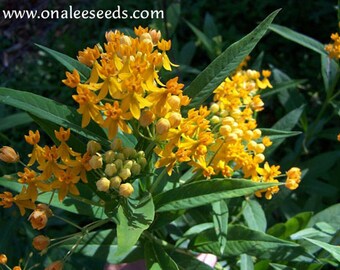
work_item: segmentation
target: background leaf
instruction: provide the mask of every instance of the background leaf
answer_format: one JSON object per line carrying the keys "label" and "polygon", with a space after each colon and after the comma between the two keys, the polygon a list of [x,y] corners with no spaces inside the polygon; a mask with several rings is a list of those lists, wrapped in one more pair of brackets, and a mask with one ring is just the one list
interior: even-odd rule
{"label": "background leaf", "polygon": [[212,203],[213,215],[213,221],[215,230],[218,240],[218,242],[220,246],[220,253],[223,254],[226,246],[227,240],[228,224],[228,220],[229,214],[228,207],[225,201],[221,200],[216,202]]}
{"label": "background leaf", "polygon": [[257,230],[262,232],[266,232],[267,223],[266,219],[265,214],[261,206],[256,200],[250,200],[252,199],[248,200],[243,201],[243,215],[247,224],[250,229]]}
{"label": "background leaf", "polygon": [[231,45],[195,78],[185,90],[184,93],[192,99],[190,104],[185,107],[185,112],[192,108],[197,108],[210,96],[214,89],[216,89],[230,73],[234,71],[244,58],[250,54],[250,53],[259,41],[266,32],[269,26],[279,11],[277,10],[272,13],[258,26],[249,34],[240,40]]}

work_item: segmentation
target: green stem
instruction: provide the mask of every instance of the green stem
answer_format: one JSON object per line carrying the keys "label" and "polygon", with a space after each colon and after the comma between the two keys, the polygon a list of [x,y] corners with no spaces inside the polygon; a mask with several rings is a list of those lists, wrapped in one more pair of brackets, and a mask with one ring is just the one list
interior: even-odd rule
{"label": "green stem", "polygon": [[54,189],[52,192],[48,205],[48,208],[51,204],[56,190]]}
{"label": "green stem", "polygon": [[71,195],[73,194],[68,194],[69,198],[70,196],[71,198],[79,201],[92,206],[96,206],[103,207],[103,205],[102,205],[98,202],[94,202],[88,199],[77,196]]}
{"label": "green stem", "polygon": [[62,217],[56,215],[52,215],[55,217],[69,224],[82,231],[84,229],[73,222],[66,219]]}

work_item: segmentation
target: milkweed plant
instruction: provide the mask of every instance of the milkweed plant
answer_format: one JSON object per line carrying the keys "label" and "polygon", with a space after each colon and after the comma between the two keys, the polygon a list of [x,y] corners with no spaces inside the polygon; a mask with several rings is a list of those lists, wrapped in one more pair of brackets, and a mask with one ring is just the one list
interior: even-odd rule
{"label": "milkweed plant", "polygon": [[[106,31],[104,44],[97,44],[79,51],[77,60],[42,46],[38,46],[62,63],[69,70],[62,81],[69,89],[69,97],[73,99],[76,109],[32,93],[2,88],[0,101],[26,111],[40,126],[41,130],[28,130],[22,139],[32,148],[27,157],[14,146],[3,146],[0,150],[1,162],[17,164],[18,171],[1,178],[1,185],[7,189],[0,194],[0,205],[4,208],[16,207],[36,232],[32,239],[32,251],[41,255],[39,263],[29,268],[32,263],[23,261],[14,267],[7,265],[7,253],[0,254],[0,268],[5,269],[73,269],[73,257],[78,254],[94,258],[103,255],[106,262],[112,264],[143,260],[146,269],[230,269],[249,269],[245,265],[268,261],[277,268],[294,260],[302,265],[319,264],[318,259],[301,243],[292,239],[283,239],[267,233],[261,224],[264,214],[259,201],[272,199],[281,189],[294,190],[300,185],[302,172],[297,166],[283,171],[278,164],[273,164],[266,157],[267,150],[279,139],[293,135],[288,132],[258,126],[256,115],[266,113],[261,94],[272,90],[271,70],[254,70],[247,67],[250,52],[270,27],[277,11],[270,15],[248,35],[225,50],[188,85],[183,85],[181,78],[172,76],[178,65],[169,58],[172,42],[161,37],[162,33],[155,29],[135,27],[133,36],[116,30]],[[326,46],[324,52],[337,61],[340,57],[339,37],[336,32],[332,37],[333,43]],[[49,223],[58,220],[73,232],[59,236],[50,234]],[[213,254],[215,262],[209,266],[198,257],[203,253]],[[54,249],[60,249],[65,254],[48,260],[44,259]],[[194,216],[199,208],[209,221],[200,223]],[[40,137],[42,131],[47,134],[53,143],[43,144]],[[242,206],[235,215],[235,203],[238,199]],[[254,216],[246,215],[242,218],[243,211],[252,212]],[[80,222],[76,216],[86,216]],[[74,214],[64,216],[67,211]]]}

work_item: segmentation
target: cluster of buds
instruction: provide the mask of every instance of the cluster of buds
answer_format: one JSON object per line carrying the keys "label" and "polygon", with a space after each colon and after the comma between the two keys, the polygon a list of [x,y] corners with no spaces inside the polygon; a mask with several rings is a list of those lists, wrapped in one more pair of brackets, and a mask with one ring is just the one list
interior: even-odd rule
{"label": "cluster of buds", "polygon": [[127,147],[123,147],[122,141],[119,139],[115,139],[111,145],[111,149],[103,153],[99,152],[102,150],[100,144],[94,141],[89,141],[87,148],[88,151],[92,156],[89,163],[92,169],[98,170],[102,176],[96,183],[97,189],[102,192],[117,191],[122,197],[128,197],[133,193],[134,189],[130,182],[143,171],[147,164],[143,150],[138,152],[133,148]]}

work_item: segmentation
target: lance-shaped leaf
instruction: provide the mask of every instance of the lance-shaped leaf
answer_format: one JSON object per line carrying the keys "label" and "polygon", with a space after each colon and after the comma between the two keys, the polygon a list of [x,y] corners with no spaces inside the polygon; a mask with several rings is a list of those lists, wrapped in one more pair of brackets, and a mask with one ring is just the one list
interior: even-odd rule
{"label": "lance-shaped leaf", "polygon": [[227,203],[223,200],[212,203],[213,217],[213,221],[215,230],[218,240],[218,242],[220,246],[220,253],[223,254],[227,241],[228,221],[229,213]]}
{"label": "lance-shaped leaf", "polygon": [[91,69],[82,63],[64,54],[54,50],[48,48],[41,45],[36,44],[38,47],[50,55],[63,65],[71,72],[75,69],[77,70],[79,74],[82,81],[85,81],[90,77]]}
{"label": "lance-shaped leaf", "polygon": [[243,203],[243,215],[247,224],[249,228],[263,232],[265,232],[267,225],[265,214],[261,206],[257,201],[258,200],[245,200]]}
{"label": "lance-shaped leaf", "polygon": [[[259,231],[252,230],[246,227],[238,225],[229,225],[227,238],[228,240],[223,257],[238,256],[245,254],[263,259],[270,259],[273,261],[286,260],[296,258],[300,256],[306,256],[313,257],[305,252],[304,248],[293,242],[282,240]],[[214,231],[210,229],[203,232],[190,242],[189,248],[199,252],[218,254],[219,252],[219,246],[217,242],[216,236]]]}
{"label": "lance-shaped leaf", "polygon": [[208,66],[199,74],[185,90],[185,94],[192,98],[191,103],[183,110],[188,110],[192,108],[198,108],[211,94],[224,80],[228,75],[236,69],[239,64],[243,61],[246,56],[248,56],[253,49],[266,32],[269,26],[279,11],[277,10],[272,13],[263,21],[249,34],[240,40],[234,43],[230,46]]}
{"label": "lance-shaped leaf", "polygon": [[170,211],[172,210],[187,209],[211,203],[222,199],[233,198],[251,194],[258,190],[265,189],[277,185],[277,183],[258,183],[243,179],[215,179],[211,180],[203,180],[188,184],[159,194],[154,197],[155,208],[157,212]]}
{"label": "lance-shaped leaf", "polygon": [[145,257],[146,261],[147,269],[154,270],[164,270],[162,269],[171,270],[179,270],[179,269],[177,265],[173,259],[165,252],[161,246],[154,244],[156,243],[146,242],[144,246]]}
{"label": "lance-shaped leaf", "polygon": [[121,255],[129,252],[132,247],[136,244],[140,236],[150,225],[154,219],[154,206],[152,198],[150,193],[143,198],[139,201],[130,199],[127,199],[118,209],[118,214],[117,216],[119,223],[117,226],[117,231],[118,245],[117,256],[121,256]]}

